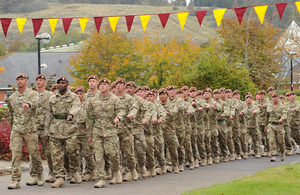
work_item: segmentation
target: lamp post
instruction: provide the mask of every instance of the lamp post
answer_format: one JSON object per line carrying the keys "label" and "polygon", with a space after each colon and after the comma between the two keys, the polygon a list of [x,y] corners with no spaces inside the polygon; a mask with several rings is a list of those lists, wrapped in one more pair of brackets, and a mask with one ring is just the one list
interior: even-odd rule
{"label": "lamp post", "polygon": [[296,54],[296,52],[292,52],[290,53],[291,57],[291,91],[293,91],[293,66],[292,62],[293,60],[293,56],[297,55]]}
{"label": "lamp post", "polygon": [[51,36],[47,33],[43,33],[40,35],[36,35],[36,37],[35,37],[38,41],[38,74],[41,74],[41,61],[40,57],[41,59],[40,54],[40,40],[41,42],[41,39],[44,44],[48,44],[50,42]]}

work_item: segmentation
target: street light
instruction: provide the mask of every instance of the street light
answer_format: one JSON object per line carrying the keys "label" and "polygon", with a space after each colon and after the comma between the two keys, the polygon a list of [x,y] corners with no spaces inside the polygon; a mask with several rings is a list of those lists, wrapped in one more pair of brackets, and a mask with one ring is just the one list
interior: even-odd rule
{"label": "street light", "polygon": [[41,68],[40,53],[40,40],[41,42],[41,39],[44,44],[48,44],[50,42],[51,36],[47,33],[43,33],[40,35],[36,35],[36,37],[35,37],[38,41],[38,74],[41,74]]}
{"label": "street light", "polygon": [[293,56],[297,55],[295,54],[297,53],[293,51],[292,50],[290,54],[291,56],[291,91],[293,91],[293,66],[292,62],[293,60]]}

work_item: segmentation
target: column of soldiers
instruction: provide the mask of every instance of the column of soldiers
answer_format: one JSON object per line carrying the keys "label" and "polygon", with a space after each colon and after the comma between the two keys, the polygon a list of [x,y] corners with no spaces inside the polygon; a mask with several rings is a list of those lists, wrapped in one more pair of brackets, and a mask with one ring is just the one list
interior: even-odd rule
{"label": "column of soldiers", "polygon": [[[223,88],[212,90],[208,88],[202,91],[192,87],[184,86],[178,89],[174,84],[158,90],[151,89],[147,86],[138,86],[132,81],[126,83],[125,79],[121,78],[112,83],[109,79],[91,75],[88,79],[89,91],[80,85],[73,89],[69,85],[69,79],[63,76],[57,80],[57,84],[53,85],[50,92],[45,90],[46,76],[41,74],[36,77],[37,92],[26,87],[28,77],[22,73],[16,77],[18,90],[8,98],[8,104],[12,130],[10,147],[12,151],[12,182],[7,189],[19,189],[21,177],[20,158],[24,140],[28,149],[32,165],[30,171],[32,179],[25,184],[42,186],[45,181],[52,183],[51,188],[63,188],[67,179],[73,184],[80,184],[84,181],[98,181],[94,184],[94,188],[103,188],[106,184],[106,180],[110,180],[108,184],[118,184],[163,174],[170,172],[177,174],[184,171],[185,164],[191,170],[209,165],[238,160],[247,159],[250,154],[258,158],[269,156],[272,162],[276,161],[276,155],[280,155],[282,162],[286,155],[292,155],[300,143],[300,104],[296,99],[296,92],[290,92],[279,96],[275,91],[274,86],[267,89],[270,99],[265,98],[266,92],[262,90],[253,96],[248,92],[245,96],[245,101],[240,100],[241,92]],[[42,145],[49,169],[49,177],[44,180],[41,158],[38,148],[39,141]]]}

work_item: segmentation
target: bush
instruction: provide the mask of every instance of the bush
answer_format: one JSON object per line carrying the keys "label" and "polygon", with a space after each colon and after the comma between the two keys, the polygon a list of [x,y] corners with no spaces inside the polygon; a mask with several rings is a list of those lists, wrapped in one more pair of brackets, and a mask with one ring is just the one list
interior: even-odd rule
{"label": "bush", "polygon": [[[287,92],[291,92],[291,90],[281,90],[280,89],[279,94],[283,94],[284,96]],[[299,97],[300,95],[300,90],[293,90],[295,91],[297,96]]]}
{"label": "bush", "polygon": [[21,40],[14,40],[14,42],[13,40],[9,46],[8,51],[9,52],[11,53],[12,52],[18,51],[21,47],[25,45],[25,42]]}

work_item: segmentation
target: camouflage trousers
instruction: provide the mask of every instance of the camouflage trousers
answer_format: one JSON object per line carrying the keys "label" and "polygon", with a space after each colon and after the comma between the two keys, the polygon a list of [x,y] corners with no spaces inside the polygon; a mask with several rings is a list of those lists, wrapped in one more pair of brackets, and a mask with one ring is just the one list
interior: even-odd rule
{"label": "camouflage trousers", "polygon": [[269,142],[269,148],[272,156],[276,156],[277,152],[277,145],[276,145],[277,143],[280,150],[281,153],[285,153],[285,133],[284,128],[282,124],[275,125],[271,123],[268,126],[268,130],[267,134]]}
{"label": "camouflage trousers", "polygon": [[213,153],[214,157],[218,157],[220,154],[219,147],[219,143],[218,139],[219,135],[218,130],[218,124],[212,124],[210,123],[211,139],[211,147],[212,155]]}
{"label": "camouflage trousers", "polygon": [[157,136],[153,136],[154,140],[155,156],[159,165],[160,166],[164,166],[166,163],[164,152],[164,140],[162,135],[155,135]]}
{"label": "camouflage trousers", "polygon": [[293,125],[289,126],[291,127],[291,135],[293,139],[294,139],[298,146],[299,144],[300,146],[300,126],[298,125],[299,126]]}
{"label": "camouflage trousers", "polygon": [[241,155],[241,149],[240,134],[241,134],[240,129],[240,124],[238,123],[234,123],[233,127],[232,128],[232,136],[234,144],[235,149],[234,149],[236,154],[239,155]]}
{"label": "camouflage trousers", "polygon": [[289,125],[284,125],[285,135],[285,139],[286,149],[288,150],[292,150],[292,142],[291,133],[291,129]]}
{"label": "camouflage trousers", "polygon": [[207,158],[207,156],[205,144],[205,128],[203,127],[201,127],[198,129],[197,140],[198,149],[201,160],[203,160]]}
{"label": "camouflage trousers", "polygon": [[145,166],[146,160],[146,139],[144,134],[135,134],[133,135],[134,139],[134,147],[135,153],[139,167],[141,167]]}
{"label": "camouflage trousers", "polygon": [[154,139],[152,134],[150,133],[145,133],[146,143],[146,156],[147,168],[150,168],[155,167],[154,149]]}
{"label": "camouflage trousers", "polygon": [[39,173],[40,176],[43,172],[43,168],[39,151],[38,150],[38,135],[36,132],[32,133],[20,133],[13,130],[11,133],[10,142],[10,148],[12,152],[12,180],[15,181],[20,181],[21,179],[22,172],[21,167],[21,159],[22,153],[23,141],[24,139],[29,154],[31,158],[32,162],[32,168],[34,170],[30,173],[32,177],[36,177]]}
{"label": "camouflage trousers", "polygon": [[192,154],[194,159],[199,159],[199,154],[197,144],[197,134],[198,130],[197,126],[193,126],[195,127],[192,127],[191,140]]}
{"label": "camouflage trousers", "polygon": [[227,138],[227,125],[225,120],[218,120],[218,133],[219,133],[218,137],[220,148],[221,153],[222,157],[227,157],[228,155]]}
{"label": "camouflage trousers", "polygon": [[82,136],[78,136],[77,138],[79,150],[79,154],[81,165],[80,167],[83,169],[82,162],[82,158],[84,158],[86,162],[85,173],[86,174],[92,174],[96,169],[96,165],[95,161],[93,148],[90,146],[89,141],[89,137],[86,135]]}
{"label": "camouflage trousers", "polygon": [[193,152],[191,138],[191,132],[185,132],[184,146],[185,150],[185,154],[186,158],[189,163],[193,163],[194,161]]}
{"label": "camouflage trousers", "polygon": [[132,134],[133,133],[128,132],[126,133],[124,133],[118,134],[119,138],[120,146],[120,151],[122,155],[122,163],[123,167],[127,167],[131,170],[135,168],[136,164],[135,161],[134,144],[134,138]]}
{"label": "camouflage trousers", "polygon": [[208,158],[212,156],[211,141],[211,133],[210,129],[206,129],[205,132],[205,136],[204,140],[206,151],[206,158]]}
{"label": "camouflage trousers", "polygon": [[269,142],[267,133],[265,132],[266,126],[264,125],[259,125],[260,141],[262,146],[263,144],[264,148],[264,152],[268,152],[269,150]]}
{"label": "camouflage trousers", "polygon": [[227,143],[228,149],[231,155],[233,155],[235,152],[235,150],[233,138],[233,125],[232,120],[228,120],[226,121],[227,125],[227,131],[228,129],[227,139]]}
{"label": "camouflage trousers", "polygon": [[185,144],[184,146],[185,142],[185,131],[182,131],[181,128],[179,132],[179,129],[176,128],[176,137],[177,135],[179,145],[178,150],[178,154],[179,164],[183,164],[185,161]]}
{"label": "camouflage trousers", "polygon": [[179,165],[178,156],[178,149],[179,145],[177,137],[175,134],[165,134],[163,135],[166,146],[170,154],[170,156],[172,163],[173,166],[177,166]]}
{"label": "camouflage trousers", "polygon": [[244,154],[248,153],[248,148],[249,138],[250,140],[248,133],[247,135],[247,130],[245,126],[246,125],[241,125],[240,128],[241,132],[240,134],[241,150]]}
{"label": "camouflage trousers", "polygon": [[104,156],[107,155],[110,160],[111,164],[111,168],[113,172],[117,172],[119,169],[120,164],[119,149],[119,139],[117,135],[113,135],[108,137],[98,136],[100,135],[94,135],[93,138],[93,143],[95,156],[97,168],[97,173],[99,177],[100,181],[101,179],[105,180],[106,179],[105,166],[105,161]]}
{"label": "camouflage trousers", "polygon": [[51,137],[50,138],[50,145],[53,162],[53,164],[54,170],[53,170],[55,178],[63,178],[66,174],[64,170],[65,166],[65,160],[64,156],[68,156],[69,169],[68,171],[72,174],[73,174],[78,171],[79,163],[78,158],[79,160],[79,155],[77,141],[77,136],[73,136],[73,137],[65,139],[59,139]]}
{"label": "camouflage trousers", "polygon": [[246,140],[245,147],[246,153],[248,150],[248,141],[251,137],[252,141],[251,148],[253,149],[255,154],[258,154],[260,151],[259,132],[258,128],[252,128],[248,127],[246,130],[246,136],[245,134]]}

